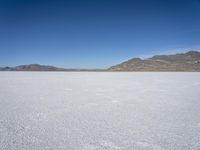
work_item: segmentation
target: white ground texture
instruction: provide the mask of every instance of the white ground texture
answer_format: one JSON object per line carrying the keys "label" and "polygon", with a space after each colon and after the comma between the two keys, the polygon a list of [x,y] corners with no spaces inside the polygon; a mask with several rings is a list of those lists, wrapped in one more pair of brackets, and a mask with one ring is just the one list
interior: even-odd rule
{"label": "white ground texture", "polygon": [[131,73],[73,72],[0,72],[0,150],[200,150],[200,73]]}

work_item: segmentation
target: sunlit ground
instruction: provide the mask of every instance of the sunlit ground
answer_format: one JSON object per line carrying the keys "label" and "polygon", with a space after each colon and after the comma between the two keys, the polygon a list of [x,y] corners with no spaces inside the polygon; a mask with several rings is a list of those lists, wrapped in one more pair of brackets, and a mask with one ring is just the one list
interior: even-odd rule
{"label": "sunlit ground", "polygon": [[81,150],[166,150],[198,150],[200,147],[200,73],[107,73],[67,72],[63,73],[49,72],[0,72],[0,150],[7,150]]}

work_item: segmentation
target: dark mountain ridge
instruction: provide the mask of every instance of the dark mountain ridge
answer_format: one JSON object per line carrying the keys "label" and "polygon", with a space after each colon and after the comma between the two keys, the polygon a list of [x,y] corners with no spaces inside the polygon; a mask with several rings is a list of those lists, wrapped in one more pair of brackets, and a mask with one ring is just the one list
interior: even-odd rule
{"label": "dark mountain ridge", "polygon": [[134,58],[111,67],[107,69],[70,69],[60,68],[53,66],[36,64],[22,65],[14,67],[0,67],[0,71],[177,71],[196,72],[200,72],[200,52],[198,51],[191,51],[184,53],[180,53],[172,55],[156,55],[152,57],[145,59],[138,58]]}
{"label": "dark mountain ridge", "polygon": [[172,55],[156,55],[150,58],[145,59],[135,58],[129,60],[117,65],[113,66],[108,69],[110,71],[200,71],[200,52],[196,51],[191,51],[184,53],[180,53]]}
{"label": "dark mountain ridge", "polygon": [[22,65],[14,67],[4,67],[0,68],[1,71],[63,71],[66,69],[60,68],[59,68],[52,66],[44,65],[34,64],[30,64],[28,65]]}
{"label": "dark mountain ridge", "polygon": [[30,64],[28,65],[22,65],[14,67],[0,67],[0,71],[106,71],[102,69],[70,69],[60,68],[53,66],[46,65],[34,64]]}

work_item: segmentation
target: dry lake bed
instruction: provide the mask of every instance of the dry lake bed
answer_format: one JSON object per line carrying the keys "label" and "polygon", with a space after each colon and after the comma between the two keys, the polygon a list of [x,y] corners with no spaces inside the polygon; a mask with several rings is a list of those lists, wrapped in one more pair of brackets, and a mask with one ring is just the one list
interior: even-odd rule
{"label": "dry lake bed", "polygon": [[200,150],[200,73],[133,73],[79,72],[0,72],[0,150]]}

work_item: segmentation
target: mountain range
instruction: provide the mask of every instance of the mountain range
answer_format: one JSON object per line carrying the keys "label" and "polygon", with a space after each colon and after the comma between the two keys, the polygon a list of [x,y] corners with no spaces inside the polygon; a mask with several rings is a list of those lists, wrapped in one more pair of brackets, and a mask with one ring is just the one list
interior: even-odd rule
{"label": "mountain range", "polygon": [[61,68],[53,67],[55,66],[50,66],[35,64],[31,64],[29,65],[22,65],[14,67],[4,67],[0,68],[1,71],[63,71],[66,69]]}
{"label": "mountain range", "polygon": [[195,71],[199,72],[200,70],[200,52],[196,51],[190,51],[185,53],[181,53],[170,55],[156,55],[152,57],[145,59],[138,58],[134,58],[116,65],[109,68],[107,69],[110,71],[187,71],[191,72]]}
{"label": "mountain range", "polygon": [[109,68],[105,69],[68,69],[51,66],[36,64],[22,65],[14,67],[0,67],[0,71],[114,71],[164,71],[177,71],[200,72],[200,52],[198,51],[189,51],[189,52],[170,55],[156,55],[152,57],[145,59],[137,58],[133,58],[129,60],[113,66]]}
{"label": "mountain range", "polygon": [[104,69],[70,69],[60,68],[53,66],[46,65],[34,64],[30,64],[28,65],[22,65],[14,67],[0,67],[0,71],[100,71]]}

